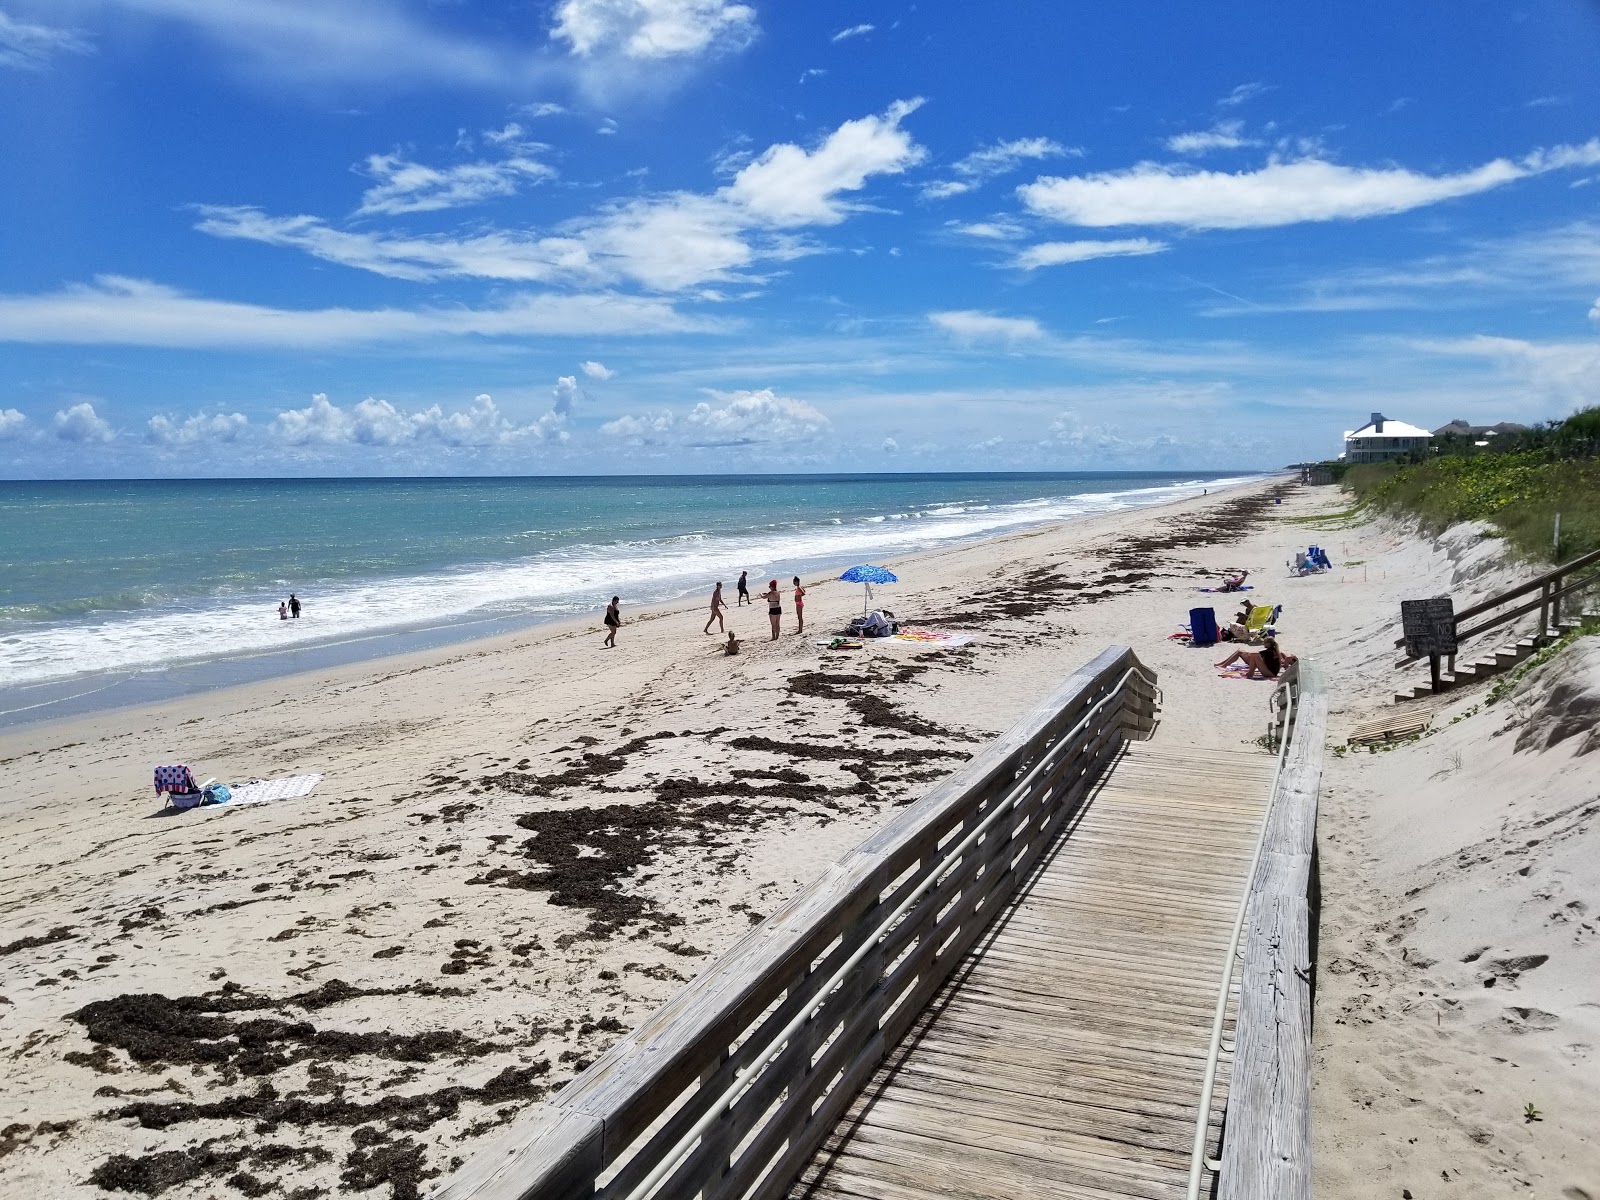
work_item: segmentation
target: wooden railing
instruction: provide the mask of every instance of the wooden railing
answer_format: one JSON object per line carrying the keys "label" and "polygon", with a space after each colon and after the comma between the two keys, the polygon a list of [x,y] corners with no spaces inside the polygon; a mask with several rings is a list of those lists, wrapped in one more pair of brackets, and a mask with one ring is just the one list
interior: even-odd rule
{"label": "wooden railing", "polygon": [[1327,701],[1323,676],[1316,665],[1301,659],[1289,741],[1278,773],[1247,901],[1234,1055],[1217,1189],[1218,1200],[1311,1200],[1310,1064],[1311,1059],[1315,829],[1326,733]]}
{"label": "wooden railing", "polygon": [[754,1200],[783,1194],[862,1086],[1043,854],[1126,737],[1145,737],[1154,729],[1158,696],[1154,675],[1126,648],[1111,646],[985,752],[896,817],[746,936],[553,1098],[526,1115],[434,1192],[435,1200],[561,1200],[595,1196],[610,1200]]}
{"label": "wooden railing", "polygon": [[[1454,614],[1457,644],[1537,610],[1541,612],[1536,638],[1543,640],[1552,628],[1559,625],[1562,600],[1600,582],[1600,549],[1572,560],[1516,587]],[[1495,612],[1511,602],[1537,592],[1539,596],[1516,607]],[[1417,659],[1408,655],[1397,664],[1403,666]],[[1404,647],[1406,639],[1402,637],[1394,642],[1395,647]],[[1482,617],[1476,624],[1468,623]]]}

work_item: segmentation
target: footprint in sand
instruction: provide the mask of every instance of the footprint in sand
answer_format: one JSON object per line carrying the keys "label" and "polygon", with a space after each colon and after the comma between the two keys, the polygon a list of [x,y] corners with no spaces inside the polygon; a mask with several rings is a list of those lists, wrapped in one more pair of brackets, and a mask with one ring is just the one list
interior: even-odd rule
{"label": "footprint in sand", "polygon": [[1558,1015],[1536,1008],[1515,1006],[1506,1008],[1502,1013],[1502,1020],[1516,1032],[1545,1031],[1554,1029],[1559,1022]]}

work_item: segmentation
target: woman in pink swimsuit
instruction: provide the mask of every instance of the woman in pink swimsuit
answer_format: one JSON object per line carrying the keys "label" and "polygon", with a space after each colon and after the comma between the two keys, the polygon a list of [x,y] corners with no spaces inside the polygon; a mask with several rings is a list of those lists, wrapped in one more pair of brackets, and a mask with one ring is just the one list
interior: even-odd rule
{"label": "woman in pink swimsuit", "polygon": [[794,576],[793,581],[794,589],[793,593],[795,610],[797,621],[797,634],[804,634],[804,605],[805,589],[801,584],[800,577]]}

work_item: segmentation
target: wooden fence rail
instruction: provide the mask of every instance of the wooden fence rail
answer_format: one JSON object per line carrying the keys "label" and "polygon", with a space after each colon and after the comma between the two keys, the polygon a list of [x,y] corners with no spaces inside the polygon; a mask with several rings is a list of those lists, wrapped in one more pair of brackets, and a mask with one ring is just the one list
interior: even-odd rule
{"label": "wooden fence rail", "polygon": [[1089,663],[991,747],[869,838],[725,953],[552,1099],[530,1112],[435,1191],[434,1200],[647,1200],[763,1200],[783,1194],[850,1101],[1045,851],[1124,738],[1148,736],[1154,728],[1158,696],[1154,675],[1129,649],[1113,646]]}
{"label": "wooden fence rail", "polygon": [[1310,1084],[1312,1013],[1312,899],[1316,817],[1326,734],[1327,699],[1323,675],[1316,665],[1301,659],[1291,740],[1277,782],[1248,899],[1234,1056],[1217,1193],[1219,1200],[1311,1200]]}

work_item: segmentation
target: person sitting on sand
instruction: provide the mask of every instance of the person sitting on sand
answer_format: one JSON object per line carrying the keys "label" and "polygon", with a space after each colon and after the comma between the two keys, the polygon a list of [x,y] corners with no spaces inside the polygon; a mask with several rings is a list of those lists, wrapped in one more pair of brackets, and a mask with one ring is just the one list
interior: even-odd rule
{"label": "person sitting on sand", "polygon": [[621,624],[620,611],[620,600],[619,596],[613,596],[605,612],[603,622],[608,631],[602,647],[607,648],[614,648],[616,633]]}
{"label": "person sitting on sand", "polygon": [[727,640],[724,644],[724,651],[725,655],[730,656],[739,654],[740,650],[740,643],[733,631],[728,631]]}
{"label": "person sitting on sand", "polygon": [[703,630],[704,634],[709,634],[711,621],[718,622],[719,631],[725,631],[725,626],[722,613],[727,607],[722,597],[722,591],[723,585],[721,581],[717,581],[711,598],[710,615]]}
{"label": "person sitting on sand", "polygon": [[1241,590],[1249,574],[1248,570],[1240,569],[1235,574],[1225,575],[1218,590],[1222,592],[1231,592]]}
{"label": "person sitting on sand", "polygon": [[1241,603],[1240,611],[1234,617],[1231,623],[1219,630],[1219,640],[1226,641],[1250,641],[1248,625],[1252,607],[1251,603],[1247,600]]}
{"label": "person sitting on sand", "polygon": [[1275,637],[1267,636],[1260,650],[1236,650],[1227,658],[1215,664],[1219,669],[1228,667],[1237,662],[1244,662],[1248,669],[1244,675],[1246,679],[1275,679],[1286,664],[1296,661],[1294,656],[1282,655]]}

